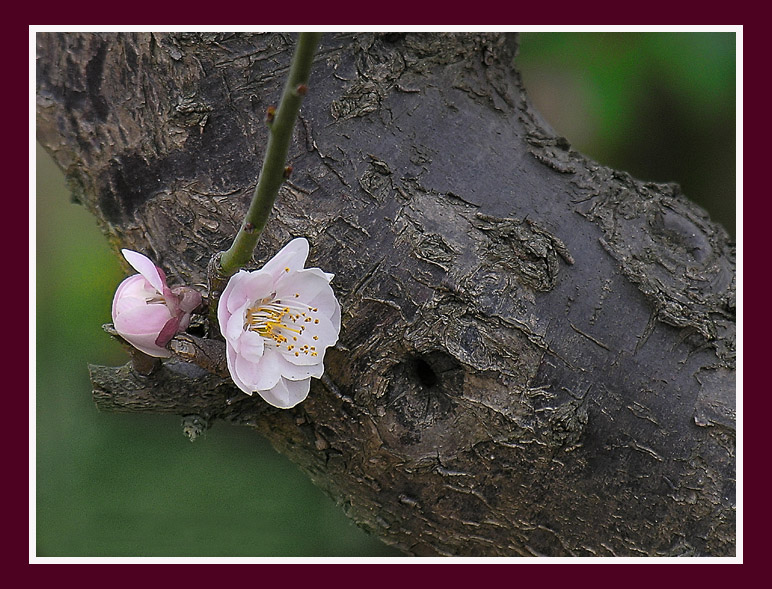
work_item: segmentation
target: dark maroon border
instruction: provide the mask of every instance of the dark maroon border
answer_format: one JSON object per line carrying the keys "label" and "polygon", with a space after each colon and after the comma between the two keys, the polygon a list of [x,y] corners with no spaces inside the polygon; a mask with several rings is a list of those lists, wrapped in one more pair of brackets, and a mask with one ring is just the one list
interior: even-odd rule
{"label": "dark maroon border", "polygon": [[[30,235],[23,233],[29,219],[29,201],[18,198],[29,186],[19,174],[21,150],[8,139],[29,134],[29,118],[18,113],[29,113],[29,93],[15,89],[17,80],[29,84],[29,61],[18,57],[29,48],[29,25],[7,25],[3,38],[6,85],[3,94],[4,153],[6,184],[3,242],[7,263],[6,302],[3,323],[6,339],[4,368],[6,373],[5,403],[15,409],[4,419],[5,461],[4,508],[9,525],[5,526],[3,560],[13,581],[17,573],[27,580],[60,584],[72,581],[84,586],[105,583],[112,587],[133,587],[145,580],[159,586],[235,582],[248,585],[278,584],[293,587],[308,585],[388,586],[398,579],[433,586],[474,586],[480,583],[498,582],[513,588],[528,582],[557,586],[576,582],[577,575],[605,587],[615,585],[648,587],[665,582],[672,586],[707,582],[717,587],[731,580],[736,583],[752,572],[768,542],[763,515],[769,511],[755,499],[768,488],[755,472],[765,472],[770,464],[765,441],[754,439],[767,433],[765,407],[772,387],[755,367],[763,365],[769,347],[761,329],[744,337],[744,384],[748,394],[745,445],[745,511],[750,514],[744,525],[744,566],[734,567],[700,565],[663,569],[661,565],[595,565],[553,566],[546,570],[537,565],[514,568],[507,564],[426,566],[377,564],[327,565],[279,564],[222,568],[216,565],[171,565],[164,567],[125,565],[101,566],[28,564],[29,521],[26,516],[29,496],[23,496],[16,478],[28,474],[29,456],[15,449],[29,433],[23,416],[28,415],[28,372],[23,369],[29,338],[19,338],[18,333],[29,333],[28,318],[14,309],[22,274],[12,266]],[[568,12],[539,3],[528,9],[522,3],[450,6],[446,4],[394,3],[370,6],[361,2],[316,4],[311,13],[285,4],[255,6],[242,17],[236,4],[212,7],[170,4],[166,14],[160,14],[158,3],[145,10],[136,4],[104,3],[86,12],[83,5],[59,5],[58,12],[39,6],[40,14],[28,16],[26,21],[111,23],[131,18],[136,21],[174,23],[184,16],[202,21],[216,18],[227,23],[272,21],[320,23],[366,27],[363,23],[389,21],[399,31],[407,21],[459,26],[488,25],[505,27],[499,23],[571,21],[592,18],[587,4],[576,5]],[[760,87],[768,78],[767,52],[746,29],[744,58],[749,72],[759,72],[745,80],[745,118],[750,120],[759,100],[768,101],[769,93]],[[684,23],[709,16],[715,21],[717,13],[683,7],[678,15],[672,2],[659,8],[649,2],[642,12],[625,16],[617,8],[602,12],[591,22],[613,24],[633,18]],[[769,188],[750,172],[745,179],[752,206],[743,226],[745,239],[752,244],[769,232],[769,217],[759,209],[768,201]],[[749,295],[737,303],[744,310],[744,300],[767,299],[764,285],[748,286],[764,272],[760,257],[766,244],[758,243],[759,248],[747,248],[743,286]],[[764,169],[769,154],[765,127],[745,136],[744,149],[751,163],[746,170]],[[729,16],[725,20],[742,24],[749,16]],[[766,318],[750,316],[759,327],[768,324]],[[85,12],[76,18],[72,10]]]}

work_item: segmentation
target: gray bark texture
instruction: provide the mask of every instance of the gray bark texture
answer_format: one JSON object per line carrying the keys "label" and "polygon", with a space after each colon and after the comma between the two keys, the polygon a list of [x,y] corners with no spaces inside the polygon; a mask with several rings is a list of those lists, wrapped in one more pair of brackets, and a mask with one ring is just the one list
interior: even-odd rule
{"label": "gray bark texture", "polygon": [[[257,268],[294,236],[306,236],[311,244],[309,264],[336,274],[333,284],[343,309],[342,337],[326,357],[325,379],[314,382],[308,399],[292,410],[278,410],[237,390],[221,369],[222,342],[206,337],[205,319],[172,343],[179,356],[154,369],[91,367],[95,401],[104,410],[172,412],[182,415],[192,436],[216,419],[253,427],[296,463],[363,528],[410,555],[615,556],[733,555],[735,550],[735,248],[727,234],[673,185],[643,183],[587,159],[551,131],[529,104],[516,68],[517,36],[490,34],[324,34],[290,152],[293,175],[280,191],[274,213],[254,255]],[[293,34],[150,34],[42,33],[37,36],[38,139],[63,169],[75,198],[95,215],[113,248],[128,247],[151,256],[176,284],[204,285],[211,255],[229,246],[250,201],[268,135],[263,113],[278,100],[294,46]]]}

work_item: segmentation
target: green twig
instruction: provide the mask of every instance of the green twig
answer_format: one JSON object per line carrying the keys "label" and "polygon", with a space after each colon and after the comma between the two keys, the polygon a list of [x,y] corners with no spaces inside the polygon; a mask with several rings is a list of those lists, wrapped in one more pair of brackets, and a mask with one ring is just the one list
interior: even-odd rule
{"label": "green twig", "polygon": [[216,303],[227,279],[248,263],[252,256],[259,237],[265,227],[281,184],[288,178],[292,168],[286,165],[288,151],[298,113],[303,99],[308,89],[308,80],[314,54],[322,33],[300,33],[287,80],[278,109],[269,108],[266,121],[270,128],[269,138],[257,186],[243,223],[230,248],[213,256],[209,266],[209,284],[210,326],[216,326]]}

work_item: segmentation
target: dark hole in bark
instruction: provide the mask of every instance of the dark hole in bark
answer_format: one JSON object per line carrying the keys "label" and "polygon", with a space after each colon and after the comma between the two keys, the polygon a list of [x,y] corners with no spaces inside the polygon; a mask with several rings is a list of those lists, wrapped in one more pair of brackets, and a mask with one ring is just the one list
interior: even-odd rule
{"label": "dark hole in bark", "polygon": [[438,382],[438,376],[434,370],[426,361],[421,358],[416,358],[414,361],[414,366],[413,368],[415,377],[424,387],[429,388],[434,387]]}

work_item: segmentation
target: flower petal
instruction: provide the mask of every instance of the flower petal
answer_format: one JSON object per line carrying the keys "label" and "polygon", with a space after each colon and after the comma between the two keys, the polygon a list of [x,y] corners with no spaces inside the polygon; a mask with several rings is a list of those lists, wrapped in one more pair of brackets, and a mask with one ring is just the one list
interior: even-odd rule
{"label": "flower petal", "polygon": [[[271,296],[273,292],[273,280],[270,274],[261,270],[259,271],[249,272],[241,271],[235,276],[231,280],[223,293],[221,300],[225,298],[226,308],[232,312],[246,303],[253,303],[257,300]],[[226,296],[226,292],[233,283],[232,291]]]}
{"label": "flower petal", "polygon": [[161,304],[138,306],[125,312],[119,313],[114,319],[114,329],[129,343],[146,354],[157,357],[168,357],[172,354],[164,348],[156,344],[156,340],[165,325],[171,318],[167,308]]}
{"label": "flower petal", "polygon": [[281,378],[280,365],[280,358],[275,349],[267,348],[263,356],[257,364],[257,377],[254,382],[255,390],[260,391],[268,390],[274,387]]}
{"label": "flower petal", "polygon": [[228,369],[232,379],[239,389],[249,395],[253,395],[253,390],[241,379],[235,368],[235,363],[238,356],[233,346],[228,342],[226,342],[226,353]]}
{"label": "flower petal", "polygon": [[264,390],[268,390],[274,387],[281,377],[278,367],[278,359],[276,354],[267,351],[258,362],[254,362],[247,359],[240,352],[236,355],[234,363],[235,371],[239,378],[248,388],[251,392],[258,392]]}
{"label": "flower petal", "polygon": [[307,322],[303,321],[301,325],[304,327],[303,332],[291,338],[292,349],[288,346],[283,346],[279,349],[284,358],[297,365],[310,365],[322,362],[324,350],[337,342],[338,332],[329,318],[314,315],[313,320]]}
{"label": "flower petal", "polygon": [[157,296],[156,292],[143,276],[138,273],[128,277],[121,282],[117,289],[113,299],[112,310],[112,314],[113,320],[120,313],[140,305],[147,305],[147,299]]}
{"label": "flower petal", "polygon": [[128,263],[148,281],[159,294],[164,292],[165,281],[154,263],[147,257],[137,252],[127,249],[122,249],[121,251]]}
{"label": "flower petal", "polygon": [[298,365],[294,364],[285,358],[283,354],[277,354],[280,359],[279,364],[282,377],[292,381],[304,380],[308,378],[321,378],[324,372],[324,366],[322,362],[312,364]]}
{"label": "flower petal", "polygon": [[319,316],[324,316],[329,318],[334,328],[338,331],[340,330],[341,322],[341,310],[340,305],[334,295],[330,296],[329,292],[321,292],[309,301],[309,305],[313,308],[317,308]]}
{"label": "flower petal", "polygon": [[309,252],[309,244],[305,238],[296,238],[291,241],[285,246],[270,260],[263,266],[262,271],[268,272],[273,278],[275,282],[282,274],[286,273],[288,267],[290,272],[303,269],[307,257]]}
{"label": "flower petal", "polygon": [[227,322],[223,324],[221,315],[220,322],[220,326],[223,336],[234,345],[234,346],[238,351],[238,341],[244,332],[244,318],[249,304],[245,302],[241,309],[239,309],[231,315],[224,314],[222,315],[227,316]]}
{"label": "flower petal", "polygon": [[269,274],[261,272],[247,272],[242,270],[230,279],[220,298],[218,305],[218,321],[220,325],[220,330],[227,339],[237,339],[243,329],[243,323],[246,311],[250,304],[258,299],[266,297],[272,294],[273,283]]}
{"label": "flower petal", "polygon": [[114,319],[114,328],[122,335],[126,334],[130,335],[153,334],[154,339],[159,333],[171,316],[166,306],[162,304],[145,304],[126,310],[128,311],[118,313]]}
{"label": "flower petal", "polygon": [[[322,292],[327,293],[330,297],[335,298],[331,287],[323,272],[317,268],[311,268],[288,273],[277,281],[276,286],[276,294],[277,298],[285,298],[290,301],[295,297],[302,302],[308,302]],[[299,293],[300,297],[294,295]]]}
{"label": "flower petal", "polygon": [[265,391],[259,391],[259,393],[264,400],[277,408],[288,409],[293,407],[302,401],[307,397],[310,387],[310,379],[295,381],[286,380],[282,378],[272,389]]}
{"label": "flower petal", "polygon": [[238,308],[244,305],[247,301],[247,292],[241,292],[234,296],[234,292],[239,284],[244,278],[247,272],[241,270],[231,277],[220,296],[218,304],[218,319],[220,324],[220,328],[223,332],[231,314]]}
{"label": "flower petal", "polygon": [[265,346],[265,339],[257,333],[249,331],[244,331],[239,338],[239,343],[238,352],[248,361],[258,363],[264,354]]}
{"label": "flower petal", "polygon": [[256,391],[257,389],[254,384],[258,377],[258,372],[257,363],[248,361],[241,355],[236,353],[233,360],[233,369],[231,372],[232,376],[235,375],[234,380],[239,379],[243,385],[242,389],[251,393]]}

